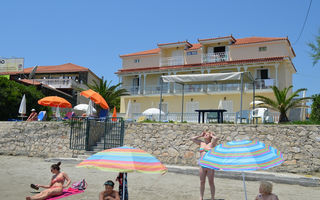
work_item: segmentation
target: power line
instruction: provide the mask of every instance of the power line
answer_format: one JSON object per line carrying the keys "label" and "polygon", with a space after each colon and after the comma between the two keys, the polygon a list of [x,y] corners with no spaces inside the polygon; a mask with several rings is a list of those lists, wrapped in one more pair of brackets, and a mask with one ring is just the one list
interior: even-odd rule
{"label": "power line", "polygon": [[298,42],[302,34],[305,27],[306,22],[308,17],[312,2],[312,0],[310,0],[309,6],[307,11],[307,15],[306,16],[302,27],[299,35],[297,39],[293,44],[294,45]]}

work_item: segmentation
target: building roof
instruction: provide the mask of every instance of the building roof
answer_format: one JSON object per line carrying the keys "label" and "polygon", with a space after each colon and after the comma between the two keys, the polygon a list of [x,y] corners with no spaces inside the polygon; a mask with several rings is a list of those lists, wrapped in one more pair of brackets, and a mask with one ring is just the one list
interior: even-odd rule
{"label": "building roof", "polygon": [[[90,71],[89,69],[81,66],[70,63],[66,63],[66,64],[59,65],[45,66],[38,66],[37,70],[36,71],[37,74],[42,73],[59,73],[78,72],[86,72]],[[34,67],[29,67],[31,68],[25,68],[24,71],[14,72],[4,72],[0,73],[1,74],[7,74],[11,75],[20,74],[22,73],[27,74],[31,73],[31,72]]]}
{"label": "building roof", "polygon": [[125,69],[121,69],[115,74],[119,74],[131,72],[135,72],[140,71],[138,72],[147,71],[152,71],[157,70],[162,71],[160,70],[175,69],[189,68],[196,67],[201,67],[220,66],[230,65],[239,64],[244,64],[255,63],[266,62],[281,61],[289,57],[268,57],[266,58],[246,59],[242,60],[224,61],[220,62],[202,63],[193,64],[179,65],[172,66],[156,67],[137,68]]}
{"label": "building roof", "polygon": [[254,43],[267,42],[281,40],[288,40],[288,38],[284,37],[246,37],[248,38],[244,38],[236,39],[235,43],[232,45],[236,45],[249,44]]}
{"label": "building roof", "polygon": [[21,79],[17,80],[17,81],[30,85],[36,85],[34,86],[42,85],[42,83],[38,81],[31,79]]}
{"label": "building roof", "polygon": [[[295,54],[287,37],[254,37],[256,36],[251,37],[235,39],[233,36],[227,36],[225,37],[213,38],[205,39],[201,39],[197,40],[200,42],[203,41],[219,39],[228,38],[233,39],[231,40],[236,41],[231,45],[238,45],[251,44],[264,42],[268,42],[282,40],[287,40],[292,51],[294,55],[296,55]],[[120,57],[139,56],[144,55],[157,54],[160,52],[160,48],[155,48],[157,49],[154,49],[143,51],[132,53],[130,54],[120,55]],[[188,50],[193,50],[198,49],[202,46],[200,43],[196,43],[194,44],[190,44],[193,46]],[[172,44],[179,44],[187,42],[185,40],[184,42],[168,43],[162,44],[158,44],[158,46]]]}

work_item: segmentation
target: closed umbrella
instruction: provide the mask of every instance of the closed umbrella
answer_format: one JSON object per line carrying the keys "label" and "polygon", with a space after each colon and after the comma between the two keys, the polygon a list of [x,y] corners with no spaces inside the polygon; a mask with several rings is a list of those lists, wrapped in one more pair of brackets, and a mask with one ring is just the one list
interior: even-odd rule
{"label": "closed umbrella", "polygon": [[[129,147],[123,146],[116,148],[108,149],[97,153],[89,157],[85,160],[78,164],[77,167],[94,168],[105,171],[118,172],[125,173],[124,181],[126,178],[126,172],[136,172],[156,174],[157,173],[163,174],[167,172],[167,168],[162,164],[161,164],[159,160],[150,154],[140,149]],[[124,182],[123,187],[126,186]],[[124,200],[125,195],[123,195]]]}
{"label": "closed umbrella", "polygon": [[234,171],[242,171],[243,178],[243,182],[245,194],[245,199],[247,199],[246,189],[245,184],[245,178],[244,171],[263,169],[268,169],[280,165],[284,161],[281,153],[274,148],[263,143],[258,141],[252,141],[244,140],[242,141],[236,141],[228,142],[224,144],[220,144],[210,151],[205,154],[199,161],[200,166],[201,166],[217,170]]}
{"label": "closed umbrella", "polygon": [[125,118],[127,119],[131,119],[132,117],[132,109],[131,100],[129,100],[127,106],[127,108]]}
{"label": "closed umbrella", "polygon": [[103,97],[97,92],[94,91],[90,89],[89,90],[83,91],[79,94],[81,95],[92,100],[94,103],[99,105],[104,109],[109,109],[109,107],[107,103]]}
{"label": "closed umbrella", "polygon": [[114,110],[112,116],[112,121],[117,121],[116,107],[114,107]]}
{"label": "closed umbrella", "polygon": [[19,113],[22,119],[24,118],[22,117],[26,115],[26,101],[25,94],[24,94],[20,104],[18,113]]}
{"label": "closed umbrella", "polygon": [[86,116],[92,116],[93,114],[93,105],[92,100],[89,100],[89,102],[86,112]]}

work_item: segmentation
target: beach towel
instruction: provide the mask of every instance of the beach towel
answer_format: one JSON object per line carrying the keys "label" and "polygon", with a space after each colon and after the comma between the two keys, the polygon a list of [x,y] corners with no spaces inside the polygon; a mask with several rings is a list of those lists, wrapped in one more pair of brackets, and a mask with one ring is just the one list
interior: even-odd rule
{"label": "beach towel", "polygon": [[83,191],[85,190],[81,190],[71,188],[65,189],[63,190],[63,194],[61,194],[61,195],[45,199],[48,200],[54,200],[59,199],[73,195],[81,193],[85,192]]}

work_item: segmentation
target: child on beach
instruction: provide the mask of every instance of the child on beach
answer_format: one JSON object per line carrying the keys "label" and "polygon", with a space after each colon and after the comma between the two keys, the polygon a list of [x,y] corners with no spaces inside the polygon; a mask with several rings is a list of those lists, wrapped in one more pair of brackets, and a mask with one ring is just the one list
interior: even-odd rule
{"label": "child on beach", "polygon": [[259,192],[260,194],[254,199],[257,200],[279,200],[277,195],[273,194],[272,191],[272,184],[269,182],[263,181],[260,183]]}
{"label": "child on beach", "polygon": [[109,180],[104,183],[105,187],[105,191],[104,189],[102,192],[100,192],[99,196],[99,200],[120,200],[119,193],[117,191],[113,190],[114,186],[114,182],[110,180]]}

